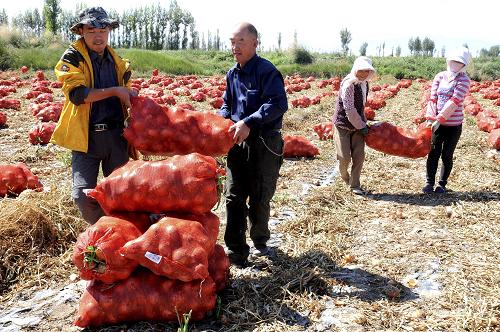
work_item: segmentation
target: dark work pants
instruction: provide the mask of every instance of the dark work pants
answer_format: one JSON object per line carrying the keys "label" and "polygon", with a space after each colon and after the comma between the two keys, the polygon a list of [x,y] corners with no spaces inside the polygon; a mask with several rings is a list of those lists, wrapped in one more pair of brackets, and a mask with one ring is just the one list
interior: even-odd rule
{"label": "dark work pants", "polygon": [[90,131],[89,136],[88,153],[72,151],[72,168],[73,178],[72,197],[81,213],[84,220],[90,224],[94,224],[104,213],[97,201],[86,196],[83,191],[85,189],[91,189],[95,188],[101,164],[104,177],[108,176],[113,170],[126,163],[129,159],[127,151],[127,143],[122,134],[124,129],[114,129],[98,132]]}
{"label": "dark work pants", "polygon": [[453,155],[462,131],[462,126],[441,126],[432,134],[432,141],[431,150],[428,156],[426,166],[427,174],[427,183],[433,185],[435,184],[435,178],[440,157],[442,160],[442,165],[440,175],[439,185],[445,187],[453,166]]}
{"label": "dark work pants", "polygon": [[283,161],[282,155],[284,146],[284,142],[280,133],[266,139],[259,136],[247,138],[242,144],[233,146],[227,156],[227,173],[225,191],[226,202],[227,222],[224,238],[227,247],[232,253],[246,259],[249,254],[249,247],[246,242],[247,216],[250,223],[250,237],[257,248],[265,246],[270,237],[268,225],[270,213],[270,201],[274,195],[281,165]]}

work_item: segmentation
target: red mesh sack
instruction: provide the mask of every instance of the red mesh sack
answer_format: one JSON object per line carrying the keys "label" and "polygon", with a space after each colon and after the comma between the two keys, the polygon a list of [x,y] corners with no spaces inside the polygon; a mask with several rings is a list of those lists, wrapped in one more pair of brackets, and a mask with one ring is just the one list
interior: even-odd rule
{"label": "red mesh sack", "polygon": [[149,213],[129,212],[117,212],[110,215],[113,217],[125,220],[131,223],[139,230],[141,234],[145,233],[148,230],[152,223]]}
{"label": "red mesh sack", "polygon": [[130,99],[132,104],[128,126],[124,132],[125,139],[138,150],[147,155],[163,155],[186,154],[197,152],[205,155],[214,156],[225,155],[233,145],[232,133],[227,132],[233,121],[225,119],[218,115],[211,113],[187,111],[183,108],[170,109],[166,107],[162,107],[149,98],[141,97],[134,97]]}
{"label": "red mesh sack", "polygon": [[324,122],[316,125],[314,125],[313,129],[317,134],[320,140],[325,140],[334,138],[333,137],[333,122],[329,121],[328,122]]}
{"label": "red mesh sack", "polygon": [[35,114],[34,114],[36,118],[43,122],[47,122],[51,121],[56,122],[58,121],[62,111],[62,104],[51,104],[41,109]]}
{"label": "red mesh sack", "polygon": [[319,155],[319,149],[311,143],[308,139],[303,136],[299,136],[285,135],[284,138],[285,143],[284,150],[284,157],[314,157]]}
{"label": "red mesh sack", "polygon": [[369,97],[368,96],[367,101],[365,106],[369,107],[374,110],[376,110],[386,106],[386,104],[385,100],[379,97]]}
{"label": "red mesh sack", "polygon": [[415,158],[425,157],[429,153],[431,146],[431,128],[422,123],[416,130],[413,130],[399,127],[386,122],[381,122],[370,126],[368,134],[365,138],[366,144],[371,148],[384,153],[397,156]]}
{"label": "red mesh sack", "polygon": [[482,106],[476,103],[472,103],[466,106],[465,105],[464,112],[465,112],[474,116],[475,116],[479,113],[482,112]]}
{"label": "red mesh sack", "polygon": [[43,71],[41,70],[37,70],[35,73],[35,79],[33,80],[37,81],[41,81],[45,80],[45,76]]}
{"label": "red mesh sack", "polygon": [[213,252],[208,261],[208,267],[210,276],[214,281],[216,285],[216,291],[219,292],[225,289],[229,276],[229,272],[230,262],[228,257],[225,252],[223,247],[217,244]]}
{"label": "red mesh sack", "polygon": [[2,127],[6,125],[7,121],[7,116],[4,112],[0,112],[0,127]]}
{"label": "red mesh sack", "polygon": [[500,150],[500,128],[499,128],[491,131],[488,136],[488,142],[489,146],[497,150]]}
{"label": "red mesh sack", "polygon": [[103,209],[109,215],[118,212],[138,212],[161,213],[172,211],[202,214],[211,210],[218,201],[218,174],[222,171],[218,168],[216,160],[210,157],[194,153],[183,156],[176,156],[160,161],[131,161],[114,171],[97,185],[95,189],[87,191],[87,195],[97,200]]}
{"label": "red mesh sack", "polygon": [[43,93],[35,97],[34,102],[36,103],[51,102],[53,101],[53,97],[52,93]]}
{"label": "red mesh sack", "polygon": [[364,113],[367,120],[374,120],[376,115],[374,110],[373,109],[369,107],[365,107],[364,109]]}
{"label": "red mesh sack", "polygon": [[29,135],[29,142],[34,145],[41,144],[48,144],[55,129],[56,125],[56,123],[52,122],[42,122],[37,124],[30,130]]}
{"label": "red mesh sack", "polygon": [[214,243],[210,243],[207,232],[201,224],[192,220],[186,220],[169,217],[165,217],[151,226],[143,235],[127,243],[120,249],[120,253],[125,257],[135,261],[147,268],[155,274],[187,282],[197,279],[204,279],[208,277],[208,258],[214,247]]}
{"label": "red mesh sack", "polygon": [[21,102],[18,100],[14,99],[0,98],[0,109],[4,108],[5,109],[9,109],[20,110],[21,108]]}
{"label": "red mesh sack", "polygon": [[220,109],[222,106],[224,102],[223,98],[219,97],[212,98],[209,102],[214,109]]}
{"label": "red mesh sack", "polygon": [[478,127],[481,131],[490,132],[495,129],[500,128],[500,119],[495,116],[487,116],[489,115],[483,112],[482,112],[477,115],[476,120],[477,118],[477,125]]}
{"label": "red mesh sack", "polygon": [[22,168],[21,168],[16,165],[0,165],[0,197],[4,197],[9,194],[17,195],[26,189],[27,185],[27,178]]}
{"label": "red mesh sack", "polygon": [[16,92],[16,88],[14,87],[0,85],[0,97],[4,97],[9,95],[10,93],[15,92]]}
{"label": "red mesh sack", "polygon": [[410,79],[403,79],[397,83],[398,87],[403,88],[409,88],[412,84],[412,80]]}
{"label": "red mesh sack", "polygon": [[166,216],[179,219],[195,221],[201,224],[205,230],[207,234],[208,238],[208,250],[209,256],[213,251],[215,246],[218,238],[219,232],[220,221],[218,216],[211,212],[206,213],[202,214],[190,214],[182,213],[170,212],[165,214]]}
{"label": "red mesh sack", "polygon": [[21,168],[24,173],[26,177],[26,188],[29,189],[37,191],[41,191],[43,190],[43,186],[38,177],[32,173],[32,172],[23,162],[19,162],[15,165],[20,168]]}
{"label": "red mesh sack", "polygon": [[119,250],[128,242],[141,236],[141,232],[131,223],[125,220],[113,217],[102,216],[95,224],[90,226],[83,232],[78,237],[73,250],[72,260],[79,271],[80,278],[87,280],[99,280],[105,283],[111,283],[128,278],[137,267],[138,263],[120,255]]}
{"label": "red mesh sack", "polygon": [[177,321],[177,315],[181,316],[191,311],[191,320],[194,321],[203,319],[207,312],[215,308],[216,300],[215,285],[212,279],[208,278],[202,281],[195,281],[187,283],[158,276],[144,269],[139,269],[127,279],[113,285],[109,285],[96,281],[92,281],[83,294],[81,298],[77,315],[74,324],[80,327],[96,327],[106,325],[120,324],[126,322],[148,321],[161,322]]}
{"label": "red mesh sack", "polygon": [[33,84],[32,87],[32,91],[40,91],[40,92],[52,94],[53,93],[51,89],[48,86],[40,84]]}
{"label": "red mesh sack", "polygon": [[500,98],[499,98],[495,100],[494,105],[499,106],[500,106]]}

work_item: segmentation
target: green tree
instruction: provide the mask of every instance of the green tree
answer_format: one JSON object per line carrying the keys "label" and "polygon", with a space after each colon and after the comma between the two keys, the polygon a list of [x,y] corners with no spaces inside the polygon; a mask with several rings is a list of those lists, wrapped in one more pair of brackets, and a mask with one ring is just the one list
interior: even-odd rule
{"label": "green tree", "polygon": [[200,43],[199,32],[195,29],[195,25],[193,20],[193,24],[190,25],[190,34],[191,40],[190,45],[190,49],[199,49],[200,47]]}
{"label": "green tree", "polygon": [[367,49],[368,43],[366,42],[364,42],[361,46],[359,50],[361,56],[366,56]]}
{"label": "green tree", "polygon": [[[183,33],[182,42],[181,46],[183,50],[188,48],[188,30],[190,26],[194,24],[194,19],[190,12],[186,11],[183,11],[183,18],[182,22],[183,26]],[[219,41],[219,47],[220,45],[220,39]],[[218,29],[217,31],[217,36],[218,34]]]}
{"label": "green tree", "polygon": [[434,51],[435,47],[434,41],[427,37],[425,37],[422,42],[422,48],[424,57],[425,56],[433,56]]}
{"label": "green tree", "polygon": [[421,54],[422,48],[422,44],[420,38],[417,36],[414,41],[414,52],[417,56]]}
{"label": "green tree", "polygon": [[278,50],[281,51],[281,49],[282,35],[280,31],[278,34]]}
{"label": "green tree", "polygon": [[396,57],[400,57],[401,53],[401,48],[399,45],[396,47],[395,54]]}
{"label": "green tree", "polygon": [[45,30],[54,35],[58,33],[59,29],[58,22],[59,24],[58,17],[60,13],[61,9],[59,3],[60,0],[45,0],[43,11],[43,16],[45,20]]}
{"label": "green tree", "polygon": [[500,45],[494,45],[493,47],[492,45],[488,51],[486,48],[482,48],[480,51],[480,57],[498,57],[500,54]]}
{"label": "green tree", "polygon": [[8,17],[6,12],[5,9],[1,9],[3,10],[0,13],[0,25],[8,25]]}
{"label": "green tree", "polygon": [[494,45],[496,46],[491,46],[489,51],[490,55],[490,56],[495,57],[496,57],[500,56],[500,45]]}
{"label": "green tree", "polygon": [[174,50],[178,50],[180,46],[180,30],[183,19],[183,14],[182,10],[175,0],[170,2],[170,6],[168,14],[170,25],[169,25],[167,42],[168,44],[168,49]]}
{"label": "green tree", "polygon": [[340,31],[340,34],[342,49],[345,57],[348,53],[349,49],[349,44],[352,40],[352,37],[350,32],[345,28]]}
{"label": "green tree", "polygon": [[415,50],[415,41],[413,37],[411,37],[408,42],[408,47],[410,51],[410,55],[413,55]]}

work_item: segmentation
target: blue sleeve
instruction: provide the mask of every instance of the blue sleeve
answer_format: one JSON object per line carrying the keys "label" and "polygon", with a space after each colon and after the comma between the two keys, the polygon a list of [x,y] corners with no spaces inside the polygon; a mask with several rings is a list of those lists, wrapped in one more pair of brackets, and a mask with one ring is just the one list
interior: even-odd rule
{"label": "blue sleeve", "polygon": [[230,87],[229,82],[229,75],[227,75],[226,78],[226,90],[223,95],[223,104],[220,109],[218,113],[223,117],[227,119],[231,118],[231,111],[230,109],[232,104],[232,100]]}
{"label": "blue sleeve", "polygon": [[263,73],[261,77],[261,83],[262,89],[261,100],[264,102],[257,112],[255,112],[244,119],[245,124],[251,128],[253,127],[257,127],[282,117],[288,108],[288,103],[284,86],[284,81],[282,75],[277,69],[273,68],[271,71]]}
{"label": "blue sleeve", "polygon": [[77,106],[85,103],[85,99],[86,99],[91,89],[85,86],[78,86],[74,88],[69,92],[69,98],[72,103]]}

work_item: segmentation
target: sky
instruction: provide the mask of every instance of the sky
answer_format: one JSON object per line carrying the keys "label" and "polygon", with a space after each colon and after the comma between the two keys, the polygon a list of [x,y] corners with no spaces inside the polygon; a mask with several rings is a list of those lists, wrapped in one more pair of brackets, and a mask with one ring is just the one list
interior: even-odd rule
{"label": "sky", "polygon": [[[346,28],[351,32],[352,40],[349,46],[353,54],[358,55],[360,47],[364,42],[368,42],[367,55],[378,55],[377,47],[385,42],[385,55],[390,54],[392,49],[401,46],[403,56],[409,54],[408,41],[410,37],[429,38],[435,42],[436,49],[440,55],[442,47],[448,50],[467,44],[473,55],[477,55],[480,49],[500,44],[500,1],[492,0],[477,0],[473,1],[455,0],[419,0],[415,1],[393,0],[346,0],[342,1],[324,0],[290,0],[286,1],[272,0],[255,0],[251,1],[229,0],[176,0],[180,7],[192,13],[198,30],[206,35],[208,30],[213,34],[218,29],[222,41],[228,41],[232,29],[238,22],[247,21],[255,25],[262,37],[261,42],[265,50],[276,48],[278,44],[278,33],[282,35],[282,48],[286,48],[292,44],[295,31],[297,35],[298,44],[313,52],[332,52],[341,51],[340,30]],[[61,8],[73,11],[76,7],[75,3],[82,2],[90,6],[101,6],[105,9],[116,9],[119,13],[124,9],[159,3],[167,9],[171,0],[90,0],[84,1],[60,0]],[[25,10],[43,7],[43,0],[27,0],[17,1],[1,0],[0,9],[5,8],[9,17]]]}

